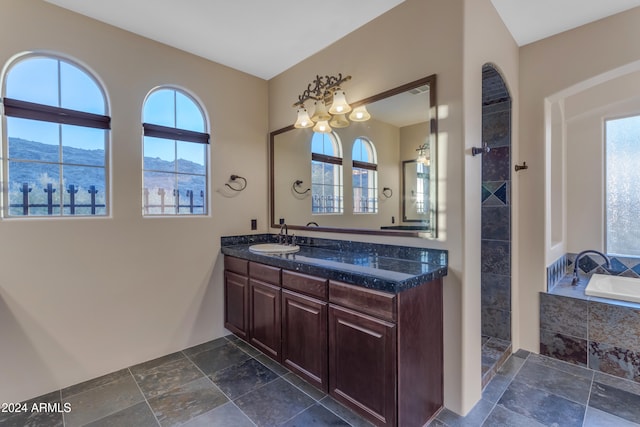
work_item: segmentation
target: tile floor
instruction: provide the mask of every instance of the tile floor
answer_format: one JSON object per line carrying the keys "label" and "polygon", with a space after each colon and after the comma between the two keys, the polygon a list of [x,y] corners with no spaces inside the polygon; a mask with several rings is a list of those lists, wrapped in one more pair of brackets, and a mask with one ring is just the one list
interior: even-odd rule
{"label": "tile floor", "polygon": [[[367,422],[233,336],[229,336],[125,369],[33,399],[27,403],[52,403],[62,409],[66,403],[72,408],[69,412],[29,412],[14,414],[0,414],[0,427],[94,426],[218,426],[231,427],[258,426],[371,426]],[[482,399],[466,417],[461,417],[445,408],[429,426],[472,427],[585,426],[611,427],[640,426],[640,384],[610,376],[581,367],[523,351],[519,351],[507,359],[484,390]]]}
{"label": "tile floor", "polygon": [[482,336],[482,384],[484,388],[496,374],[498,369],[505,363],[511,353],[511,342],[502,340],[494,337]]}
{"label": "tile floor", "polygon": [[[34,411],[12,414],[0,414],[0,427],[26,427],[118,426],[135,427],[158,426],[213,427],[294,426],[372,426],[369,423],[234,336],[228,336],[128,368],[30,400],[26,408],[45,403],[57,404],[62,410],[58,412]],[[71,411],[64,413],[65,404],[70,404]]]}
{"label": "tile floor", "polygon": [[623,427],[640,426],[640,384],[547,357],[520,350],[510,356],[485,388],[481,399],[466,417],[461,417],[445,408],[429,426],[468,427],[531,427],[542,426],[565,427]]}

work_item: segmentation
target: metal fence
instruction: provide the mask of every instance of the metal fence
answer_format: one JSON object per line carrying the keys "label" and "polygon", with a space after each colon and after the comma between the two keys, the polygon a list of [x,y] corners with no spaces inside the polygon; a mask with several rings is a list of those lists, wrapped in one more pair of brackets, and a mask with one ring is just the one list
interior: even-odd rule
{"label": "metal fence", "polygon": [[78,186],[72,184],[67,186],[67,191],[69,194],[69,203],[62,203],[54,202],[54,194],[57,190],[50,182],[43,190],[47,195],[46,203],[30,203],[30,196],[33,189],[25,181],[18,190],[22,193],[22,203],[14,203],[9,205],[10,208],[18,208],[22,210],[22,215],[26,216],[30,214],[30,210],[34,208],[47,208],[47,215],[53,215],[54,209],[59,208],[69,208],[70,215],[75,215],[78,208],[90,208],[91,215],[96,215],[96,209],[105,207],[105,204],[97,203],[96,198],[98,191],[95,185],[91,185],[87,188],[90,195],[90,203],[76,203],[76,196],[79,190]]}

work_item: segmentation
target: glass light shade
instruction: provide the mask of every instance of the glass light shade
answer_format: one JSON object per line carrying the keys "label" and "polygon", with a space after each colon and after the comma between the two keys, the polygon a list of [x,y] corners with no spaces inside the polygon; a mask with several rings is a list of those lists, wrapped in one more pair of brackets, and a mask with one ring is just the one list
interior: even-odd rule
{"label": "glass light shade", "polygon": [[426,143],[418,147],[417,152],[418,150],[418,157],[416,160],[417,162],[426,165],[424,166],[429,166],[430,164],[430,158],[429,147]]}
{"label": "glass light shade", "polygon": [[424,166],[429,166],[430,164],[430,159],[424,154],[420,154],[416,160],[417,162],[426,165]]}
{"label": "glass light shade", "polygon": [[365,105],[360,105],[362,106],[357,107],[353,110],[349,116],[350,121],[360,122],[369,120],[371,117],[367,110]]}
{"label": "glass light shade", "polygon": [[294,125],[295,128],[306,128],[310,127],[314,125],[313,121],[311,120],[307,111],[305,107],[303,106],[302,106],[298,109],[297,114],[297,119]]}
{"label": "glass light shade", "polygon": [[329,123],[329,125],[333,128],[344,128],[349,126],[350,122],[346,119],[345,114],[336,114]]}
{"label": "glass light shade", "polygon": [[327,120],[322,120],[317,122],[315,126],[313,127],[313,131],[319,133],[330,133],[332,130]]}
{"label": "glass light shade", "polygon": [[345,92],[338,87],[333,93],[333,101],[331,106],[329,110],[329,113],[334,115],[339,114],[344,114],[349,113],[352,109],[347,102]]}
{"label": "glass light shade", "polygon": [[312,121],[318,123],[316,122],[323,121],[327,121],[331,119],[331,115],[327,112],[325,103],[321,99],[320,101],[316,101],[314,102],[315,108],[314,114],[311,118]]}

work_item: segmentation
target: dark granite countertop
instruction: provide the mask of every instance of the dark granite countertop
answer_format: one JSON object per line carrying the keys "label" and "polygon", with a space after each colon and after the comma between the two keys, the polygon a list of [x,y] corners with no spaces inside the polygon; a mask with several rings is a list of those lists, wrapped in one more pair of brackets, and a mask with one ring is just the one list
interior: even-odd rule
{"label": "dark granite countertop", "polygon": [[297,242],[301,250],[291,254],[263,254],[251,252],[249,248],[252,244],[273,242],[277,241],[277,235],[264,234],[258,235],[222,237],[222,253],[227,255],[299,272],[392,293],[398,293],[438,278],[444,277],[447,273],[447,251],[432,249],[313,238],[299,237]]}

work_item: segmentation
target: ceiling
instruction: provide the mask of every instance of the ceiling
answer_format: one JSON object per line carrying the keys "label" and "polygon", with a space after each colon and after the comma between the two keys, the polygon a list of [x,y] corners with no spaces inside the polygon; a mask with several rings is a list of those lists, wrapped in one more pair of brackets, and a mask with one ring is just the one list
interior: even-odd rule
{"label": "ceiling", "polygon": [[522,46],[565,31],[635,7],[640,6],[640,0],[491,0],[498,13],[508,28],[518,45]]}
{"label": "ceiling", "polygon": [[[247,73],[265,79],[270,79],[406,0],[324,0],[320,2],[309,0],[122,0],[97,1],[75,0],[44,0],[48,2]],[[521,46],[584,24],[640,5],[640,0],[491,0],[517,43]]]}

